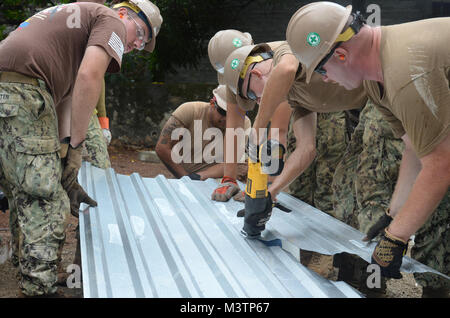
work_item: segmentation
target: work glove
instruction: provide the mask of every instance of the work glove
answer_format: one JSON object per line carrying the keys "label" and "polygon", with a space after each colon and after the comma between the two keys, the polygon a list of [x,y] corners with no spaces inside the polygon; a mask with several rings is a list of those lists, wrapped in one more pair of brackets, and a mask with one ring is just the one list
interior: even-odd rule
{"label": "work glove", "polygon": [[266,174],[272,176],[276,176],[280,175],[284,167],[284,155],[286,151],[285,146],[274,139],[269,139],[261,145],[260,150],[261,171]]}
{"label": "work glove", "polygon": [[373,264],[379,264],[381,271],[381,275],[388,278],[401,279],[402,277],[400,270],[401,265],[403,256],[407,253],[408,242],[396,237],[390,233],[385,229],[381,239],[376,246],[372,255],[371,262]]}
{"label": "work glove", "polygon": [[92,206],[97,206],[97,202],[88,196],[83,189],[78,183],[77,179],[82,160],[82,151],[84,142],[80,143],[75,149],[70,144],[70,138],[65,138],[61,143],[61,147],[60,152],[63,168],[61,183],[70,200],[71,210],[72,215],[77,216],[81,201]]}
{"label": "work glove", "polygon": [[233,200],[240,202],[245,202],[245,192],[243,191],[239,191],[238,193],[233,196]]}
{"label": "work glove", "polygon": [[193,172],[189,174],[188,177],[192,180],[201,180],[201,176],[198,174]]}
{"label": "work glove", "polygon": [[381,217],[379,219],[368,231],[366,236],[361,240],[365,241],[369,241],[371,240],[380,234],[384,232],[382,231],[387,228],[392,221],[393,219],[389,214],[389,209],[387,209],[385,214]]}
{"label": "work glove", "polygon": [[109,129],[104,129],[106,128],[102,129],[103,137],[104,137],[107,144],[108,146],[111,143],[112,137],[111,133]]}
{"label": "work glove", "polygon": [[60,150],[63,167],[62,177],[61,182],[63,187],[67,192],[70,188],[77,180],[78,172],[81,167],[82,159],[82,152],[84,141],[74,148],[70,145],[70,140],[68,144],[66,141],[61,142],[61,150]]}
{"label": "work glove", "polygon": [[76,180],[72,185],[67,191],[68,196],[70,200],[70,204],[71,212],[72,215],[78,218],[79,216],[79,211],[80,205],[81,203],[85,203],[92,207],[96,207],[97,206],[97,202],[88,196],[88,195],[84,190],[78,183]]}
{"label": "work glove", "polygon": [[9,207],[8,200],[2,191],[0,191],[0,211],[3,211],[5,214]]}
{"label": "work glove", "polygon": [[98,117],[99,122],[102,129],[102,132],[104,137],[107,144],[108,145],[110,144],[112,137],[109,127],[109,118],[107,117]]}
{"label": "work glove", "polygon": [[221,181],[221,183],[214,191],[212,195],[211,199],[217,201],[225,202],[227,201],[237,193],[241,190],[240,189],[235,179],[234,179],[230,177],[224,176]]}

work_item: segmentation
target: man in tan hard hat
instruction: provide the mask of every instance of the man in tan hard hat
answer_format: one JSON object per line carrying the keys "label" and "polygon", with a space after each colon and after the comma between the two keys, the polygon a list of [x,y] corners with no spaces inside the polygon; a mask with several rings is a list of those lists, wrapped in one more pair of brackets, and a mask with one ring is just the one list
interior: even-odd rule
{"label": "man in tan hard hat", "polygon": [[135,49],[152,51],[162,20],[157,7],[148,0],[132,0],[121,3],[113,10],[99,4],[82,2],[61,5],[45,9],[25,21],[0,44],[0,142],[2,146],[0,152],[0,185],[8,194],[10,206],[12,235],[20,239],[13,241],[13,264],[19,268],[20,274],[19,288],[22,296],[56,296],[57,264],[58,251],[64,241],[66,221],[69,211],[77,215],[81,201],[95,207],[96,203],[87,195],[77,181],[78,171],[81,165],[81,151],[90,119],[99,97],[105,72],[116,72],[120,70],[123,55]]}
{"label": "man in tan hard hat", "polygon": [[211,64],[218,74],[218,80],[219,84],[223,84],[224,64],[230,53],[236,49],[246,45],[251,45],[254,43],[251,34],[247,32],[243,32],[236,30],[232,29],[228,29],[219,31],[211,38],[208,44],[208,56]]}
{"label": "man in tan hard hat", "polygon": [[[383,276],[401,278],[400,268],[409,238],[415,233],[415,246],[412,251],[413,258],[417,244],[422,251],[417,259],[448,275],[449,247],[450,234],[448,230],[449,218],[450,152],[450,95],[449,82],[450,56],[448,46],[450,39],[450,18],[431,19],[384,27],[371,27],[362,23],[355,23],[355,16],[351,14],[351,6],[345,7],[329,2],[316,2],[302,7],[292,16],[287,29],[287,40],[300,62],[305,65],[307,80],[311,80],[315,72],[321,74],[325,82],[334,81],[348,89],[352,89],[363,84],[366,91],[391,126],[395,134],[403,139],[405,144],[399,176],[387,215],[382,218],[377,227],[368,232],[368,238],[372,238],[379,232],[384,232],[372,255],[372,262],[380,265]],[[441,285],[434,288],[442,290],[448,297],[448,281],[441,280]]]}
{"label": "man in tan hard hat", "polygon": [[[213,91],[213,95],[209,103],[200,101],[184,103],[177,108],[165,124],[163,128],[155,149],[158,156],[171,173],[177,178],[188,176],[194,180],[205,180],[209,178],[223,178],[223,143],[226,121],[227,105],[225,101],[226,89],[225,85],[220,85]],[[182,142],[186,142],[185,137],[187,140],[187,146],[183,150],[183,157],[181,161],[176,163],[174,151],[177,144]],[[174,134],[181,129],[184,129],[183,133],[180,138],[172,139]],[[245,121],[245,129],[249,129],[251,125],[250,119],[246,116]],[[243,155],[244,142],[240,147]],[[208,134],[217,133],[214,138]],[[194,145],[202,145],[198,148]],[[220,137],[222,140],[215,140]],[[208,154],[211,158],[207,158]]]}
{"label": "man in tan hard hat", "polygon": [[[304,72],[286,42],[278,42],[276,47],[272,48],[266,44],[247,46],[234,51],[227,59],[225,70],[225,80],[231,91],[235,93],[238,101],[247,98],[252,98],[260,103],[259,110],[253,126],[256,130],[267,127],[268,122],[280,105],[284,103],[294,108],[294,130],[298,137],[297,152],[292,154],[280,176],[276,178],[270,188],[274,196],[293,180],[307,167],[314,157],[315,141],[315,134],[316,120],[315,111],[323,112],[359,108],[363,107],[367,100],[362,88],[348,92],[337,85],[324,83],[317,77],[312,85],[304,84]],[[309,131],[301,134],[300,129]]]}
{"label": "man in tan hard hat", "polygon": [[[208,52],[211,63],[218,73],[218,79],[219,83],[227,84],[227,93],[226,98],[228,107],[231,111],[227,111],[227,124],[225,150],[224,177],[219,185],[212,194],[212,199],[219,201],[228,201],[232,196],[241,202],[243,198],[236,181],[237,167],[238,160],[236,146],[237,142],[236,137],[236,129],[243,127],[245,114],[253,109],[257,102],[256,98],[253,100],[237,96],[235,92],[231,91],[230,87],[224,78],[226,61],[231,53],[253,43],[249,34],[234,30],[224,30],[218,32],[210,41],[208,48]],[[286,102],[280,109],[276,116],[272,117],[272,126],[280,127],[280,140],[285,146],[289,119],[291,111]],[[271,42],[269,44],[275,47],[283,42]]]}

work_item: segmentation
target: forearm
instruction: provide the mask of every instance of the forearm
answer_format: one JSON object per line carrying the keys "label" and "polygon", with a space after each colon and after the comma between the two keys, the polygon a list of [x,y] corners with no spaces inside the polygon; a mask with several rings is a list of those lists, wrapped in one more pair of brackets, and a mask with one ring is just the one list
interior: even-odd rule
{"label": "forearm", "polygon": [[273,197],[274,197],[302,173],[304,172],[314,159],[316,152],[315,144],[316,134],[317,117],[316,113],[312,113],[296,120],[293,124],[293,130],[296,140],[296,147],[295,149],[288,158],[282,173],[277,177],[275,179],[269,188],[269,192],[271,192]]}
{"label": "forearm", "polygon": [[282,172],[279,176],[275,178],[269,188],[269,192],[275,196],[286,187],[299,176],[304,172],[314,159],[316,153],[314,148],[309,150],[297,147],[292,153],[289,157]]}
{"label": "forearm", "polygon": [[[402,206],[389,227],[389,231],[396,236],[406,240],[418,230],[426,221],[436,208],[448,190],[450,183],[450,135],[448,135],[432,152],[420,159],[421,169],[414,183],[405,203]],[[402,158],[402,164],[408,164],[412,166],[416,161],[408,161],[404,162],[404,158]],[[409,149],[409,140],[407,137],[403,139]]]}
{"label": "forearm", "polygon": [[98,117],[107,117],[105,99],[105,81],[103,78],[102,83],[101,93],[100,95],[96,106],[97,114]]}
{"label": "forearm", "polygon": [[94,77],[79,75],[74,88],[71,115],[71,127],[70,131],[71,139],[71,143],[74,147],[85,139],[90,119],[92,115],[100,95],[101,87],[101,80],[99,80]]}
{"label": "forearm", "polygon": [[176,164],[172,159],[171,153],[171,149],[167,147],[162,147],[158,144],[156,147],[155,151],[163,164],[164,164],[169,171],[173,174],[175,178],[180,178],[184,176],[189,174],[183,167],[181,164]]}
{"label": "forearm", "polygon": [[224,176],[227,176],[236,179],[237,173],[237,164],[239,159],[238,156],[238,145],[236,131],[239,127],[243,129],[244,125],[245,117],[245,112],[241,109],[235,104],[228,104],[227,107],[228,110],[226,120],[227,120],[225,136],[224,143],[224,156],[225,160],[224,169]]}
{"label": "forearm", "polygon": [[209,178],[222,178],[224,175],[224,164],[222,163],[218,163],[211,166],[210,166],[204,170],[197,172],[201,177],[201,180],[205,180]]}
{"label": "forearm", "polygon": [[402,160],[400,165],[398,178],[395,187],[391,200],[389,208],[391,217],[393,217],[399,212],[400,208],[404,205],[407,200],[416,179],[421,169],[421,164],[414,151],[407,145],[404,150],[402,156]]}
{"label": "forearm", "polygon": [[277,108],[276,113],[272,116],[271,121],[271,129],[269,133],[269,139],[275,138],[282,144],[287,148],[287,137],[289,126],[290,118],[292,113],[292,109],[287,101],[283,101]]}
{"label": "forearm", "polygon": [[406,240],[420,228],[432,214],[448,190],[450,183],[448,179],[442,177],[443,171],[432,167],[424,167],[420,172],[414,184],[407,200],[395,217],[389,227],[389,232],[396,236]]}

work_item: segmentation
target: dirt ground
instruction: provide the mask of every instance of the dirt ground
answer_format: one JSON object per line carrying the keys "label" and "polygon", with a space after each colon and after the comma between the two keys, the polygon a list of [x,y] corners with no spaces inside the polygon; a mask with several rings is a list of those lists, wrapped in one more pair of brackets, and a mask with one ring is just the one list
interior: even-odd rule
{"label": "dirt ground", "polygon": [[[138,173],[143,177],[155,177],[161,173],[167,178],[173,178],[172,174],[168,171],[162,163],[149,163],[138,160],[138,153],[139,149],[131,147],[126,147],[118,145],[109,146],[109,151],[112,167],[116,173],[128,175],[134,172]],[[403,279],[397,280],[389,280],[387,284],[387,291],[385,297],[390,298],[414,298],[421,297],[422,289],[416,284],[412,274],[403,274]],[[18,295],[18,286],[16,276],[16,270],[9,260],[0,265],[0,298],[16,298]],[[62,258],[63,268],[66,268],[72,262],[76,247],[75,229],[78,223],[76,217],[70,216],[66,241],[63,252]],[[10,237],[8,221],[9,213],[4,213],[0,212],[0,236],[3,240],[3,245],[8,242]],[[67,297],[76,298],[83,297],[82,288],[62,288]]]}

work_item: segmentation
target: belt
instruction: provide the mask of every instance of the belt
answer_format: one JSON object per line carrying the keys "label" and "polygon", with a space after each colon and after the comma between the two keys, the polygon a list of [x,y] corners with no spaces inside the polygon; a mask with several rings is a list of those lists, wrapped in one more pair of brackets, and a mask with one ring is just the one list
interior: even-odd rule
{"label": "belt", "polygon": [[8,72],[0,71],[0,82],[9,83],[16,83],[29,84],[34,86],[38,86],[46,90],[46,86],[44,82],[40,79],[35,78],[15,72]]}

